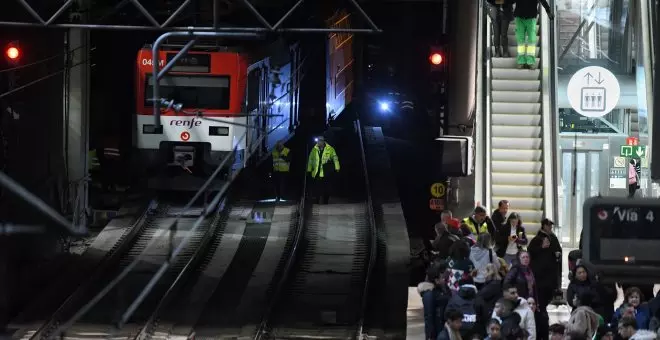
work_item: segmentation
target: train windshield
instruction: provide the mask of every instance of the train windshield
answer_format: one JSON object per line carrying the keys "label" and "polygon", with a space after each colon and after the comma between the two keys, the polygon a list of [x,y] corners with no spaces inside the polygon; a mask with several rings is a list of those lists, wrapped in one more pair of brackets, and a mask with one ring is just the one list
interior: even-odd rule
{"label": "train windshield", "polygon": [[[168,75],[161,79],[159,90],[160,97],[179,103],[183,105],[184,110],[204,109],[213,110],[227,110],[230,106],[230,76],[209,76],[187,75]],[[149,75],[145,87],[145,107],[152,107],[151,99],[153,96],[153,87],[154,81],[153,76]]]}

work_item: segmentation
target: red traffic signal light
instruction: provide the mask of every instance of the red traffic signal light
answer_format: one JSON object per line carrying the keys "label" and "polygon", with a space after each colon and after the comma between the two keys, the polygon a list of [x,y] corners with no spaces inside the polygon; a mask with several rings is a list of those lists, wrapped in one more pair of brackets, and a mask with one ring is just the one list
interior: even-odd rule
{"label": "red traffic signal light", "polygon": [[443,61],[444,60],[443,56],[439,53],[432,53],[429,58],[429,61],[434,65],[440,65]]}
{"label": "red traffic signal light", "polygon": [[13,62],[18,62],[21,57],[22,54],[20,49],[17,43],[13,42],[6,46],[4,54],[8,61]]}

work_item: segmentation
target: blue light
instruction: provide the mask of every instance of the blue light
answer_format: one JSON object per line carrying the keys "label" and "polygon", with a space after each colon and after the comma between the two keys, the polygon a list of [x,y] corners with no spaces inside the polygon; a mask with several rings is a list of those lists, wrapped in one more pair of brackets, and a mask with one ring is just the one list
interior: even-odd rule
{"label": "blue light", "polygon": [[391,103],[382,101],[380,102],[379,103],[379,107],[381,111],[385,112],[389,112],[391,108],[390,109],[390,104]]}

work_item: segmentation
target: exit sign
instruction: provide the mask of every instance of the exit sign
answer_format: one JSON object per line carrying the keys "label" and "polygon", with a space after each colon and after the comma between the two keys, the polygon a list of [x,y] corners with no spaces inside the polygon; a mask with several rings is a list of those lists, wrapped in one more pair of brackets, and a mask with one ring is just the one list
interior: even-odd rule
{"label": "exit sign", "polygon": [[631,146],[635,146],[639,145],[639,139],[636,137],[627,137],[626,140],[626,145]]}
{"label": "exit sign", "polygon": [[632,146],[634,145],[621,145],[620,150],[620,156],[622,157],[637,158],[645,158],[646,156],[647,151],[647,147],[642,145]]}

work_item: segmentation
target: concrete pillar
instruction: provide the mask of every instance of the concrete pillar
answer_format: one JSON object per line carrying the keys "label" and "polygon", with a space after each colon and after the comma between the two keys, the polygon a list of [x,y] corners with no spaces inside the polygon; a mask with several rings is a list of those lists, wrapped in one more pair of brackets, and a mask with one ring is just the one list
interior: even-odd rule
{"label": "concrete pillar", "polygon": [[[88,185],[84,179],[88,174],[88,151],[89,145],[88,141],[90,96],[90,35],[89,31],[78,29],[70,29],[65,42],[70,53],[67,62],[69,66],[77,65],[70,69],[68,81],[65,79],[64,95],[69,99],[65,102],[64,127],[68,133],[65,139],[65,146],[67,153],[66,159],[70,189],[70,200],[77,203],[72,205],[74,225],[82,225],[87,223],[86,211],[88,207]],[[77,0],[81,12],[85,13],[85,7],[86,0]]]}

